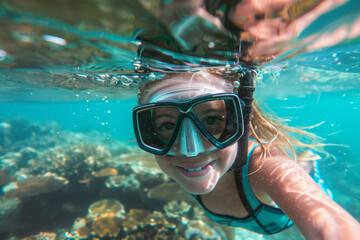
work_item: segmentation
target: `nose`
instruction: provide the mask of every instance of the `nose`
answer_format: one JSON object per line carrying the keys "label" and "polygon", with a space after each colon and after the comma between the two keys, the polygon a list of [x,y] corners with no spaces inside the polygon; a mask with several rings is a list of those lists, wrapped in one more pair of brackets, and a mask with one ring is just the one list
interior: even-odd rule
{"label": "nose", "polygon": [[185,155],[189,157],[193,157],[198,155],[200,153],[205,151],[205,149],[202,134],[198,129],[191,119],[187,118],[186,118],[182,121],[181,125],[177,138],[172,148],[168,153],[169,155],[180,154]]}

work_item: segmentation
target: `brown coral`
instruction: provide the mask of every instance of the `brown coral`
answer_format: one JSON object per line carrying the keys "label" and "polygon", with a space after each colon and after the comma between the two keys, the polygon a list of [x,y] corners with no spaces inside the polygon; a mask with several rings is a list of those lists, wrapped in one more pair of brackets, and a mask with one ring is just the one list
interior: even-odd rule
{"label": "brown coral", "polygon": [[178,218],[189,212],[192,206],[184,201],[174,201],[176,200],[168,202],[164,207],[164,210],[167,217],[172,218]]}
{"label": "brown coral", "polygon": [[127,215],[123,225],[124,232],[126,233],[126,239],[176,239],[177,233],[176,225],[171,223],[167,221],[165,217],[161,212],[155,211],[152,213],[148,211],[140,209],[131,209]]}
{"label": "brown coral", "polygon": [[55,174],[49,172],[45,174],[38,176],[31,176],[9,184],[3,188],[4,196],[7,198],[23,197],[28,196],[33,196],[44,193],[57,191],[65,185],[68,184],[68,179],[61,177],[59,177]]}
{"label": "brown coral", "polygon": [[102,237],[115,237],[119,234],[121,230],[121,226],[123,221],[122,218],[115,216],[111,214],[103,214],[102,216],[96,217],[93,221],[91,225],[92,229],[96,234],[97,236]]}
{"label": "brown coral", "polygon": [[118,201],[113,199],[105,199],[96,202],[90,205],[89,210],[89,217],[96,217],[105,215],[108,216],[110,215],[119,217],[123,217],[123,214],[125,214],[124,206]]}
{"label": "brown coral", "polygon": [[90,235],[91,231],[91,227],[89,225],[88,227],[87,220],[84,218],[80,218],[80,217],[76,219],[73,225],[72,231],[76,238],[81,238],[79,239],[88,238]]}
{"label": "brown coral", "polygon": [[118,170],[114,168],[103,168],[103,169],[96,171],[92,171],[91,174],[92,176],[97,177],[106,177],[116,175],[118,174]]}
{"label": "brown coral", "polygon": [[68,177],[76,176],[81,179],[85,175],[103,168],[107,168],[112,162],[110,155],[108,151],[104,146],[92,144],[80,144],[74,145],[68,144],[70,145],[56,147],[52,148],[45,152],[40,154],[36,159],[29,161],[29,165],[32,166],[32,171],[42,172],[51,171],[56,173],[61,176]]}
{"label": "brown coral", "polygon": [[27,237],[26,237],[21,240],[56,240],[56,233],[46,232],[40,232],[40,233]]}

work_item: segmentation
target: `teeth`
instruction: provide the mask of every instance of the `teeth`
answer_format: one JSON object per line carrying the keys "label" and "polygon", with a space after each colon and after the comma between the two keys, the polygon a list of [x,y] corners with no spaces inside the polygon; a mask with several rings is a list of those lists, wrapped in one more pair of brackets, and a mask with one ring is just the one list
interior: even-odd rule
{"label": "teeth", "polygon": [[207,166],[202,166],[204,167],[201,167],[197,169],[193,169],[183,168],[186,170],[190,172],[200,171],[201,170]]}
{"label": "teeth", "polygon": [[203,169],[209,165],[210,164],[212,164],[210,163],[208,164],[206,164],[205,166],[195,169],[193,169],[183,168],[187,171],[192,172],[199,171]]}

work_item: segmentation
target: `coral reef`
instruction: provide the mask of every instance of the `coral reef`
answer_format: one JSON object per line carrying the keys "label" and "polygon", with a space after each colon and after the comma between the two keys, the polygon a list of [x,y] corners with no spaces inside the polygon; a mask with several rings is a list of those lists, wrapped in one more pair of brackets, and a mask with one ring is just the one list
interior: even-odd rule
{"label": "coral reef", "polygon": [[105,214],[110,214],[114,216],[121,217],[125,214],[125,210],[123,205],[118,201],[113,199],[105,199],[91,204],[88,210],[89,214],[88,216],[92,218],[93,218],[104,215]]}
{"label": "coral reef", "polygon": [[163,213],[156,211],[152,213],[149,211],[141,209],[131,209],[125,216],[125,212],[121,203],[112,199],[106,199],[94,203],[90,206],[88,215],[84,218],[80,218],[76,219],[71,233],[66,233],[66,239],[78,239],[85,238],[90,239],[108,237],[114,237],[118,239],[177,239],[178,234],[176,225],[167,221]]}
{"label": "coral reef", "polygon": [[33,173],[42,173],[46,171],[54,172],[58,174],[67,178],[71,178],[75,176],[77,178],[93,172],[95,173],[101,169],[111,165],[111,158],[109,153],[104,146],[100,145],[80,143],[82,144],[73,145],[57,146],[46,151],[40,154],[37,158],[33,159],[28,163],[32,170],[30,171]]}
{"label": "coral reef", "polygon": [[18,213],[20,201],[17,198],[9,199],[0,198],[0,232],[10,231],[15,228],[12,227],[15,226],[19,220],[19,216]]}
{"label": "coral reef", "polygon": [[103,168],[105,169],[101,169],[97,171],[92,171],[91,174],[93,177],[106,177],[116,175],[118,174],[118,170],[114,168]]}
{"label": "coral reef", "polygon": [[37,124],[29,121],[25,119],[11,119],[13,120],[4,121],[0,123],[0,156],[8,152],[20,152],[24,146],[29,147],[33,149],[44,149],[55,146],[58,143],[63,142],[64,138],[60,135],[55,133],[59,132],[60,126],[55,123],[49,123],[45,125],[41,124]]}
{"label": "coral reef", "polygon": [[30,176],[20,180],[16,182],[12,182],[7,185],[3,188],[4,198],[15,198],[29,196],[33,196],[44,193],[53,192],[58,190],[62,187],[68,184],[68,180],[62,177],[59,177],[55,174],[49,172],[39,176]]}
{"label": "coral reef", "polygon": [[121,175],[111,176],[106,180],[105,185],[109,188],[118,188],[123,191],[133,191],[139,188],[140,187],[140,183],[136,178],[134,174],[130,174],[132,175]]}
{"label": "coral reef", "polygon": [[26,237],[21,240],[56,240],[56,233],[46,232],[39,232],[41,233],[37,234],[27,237]]}
{"label": "coral reef", "polygon": [[[173,182],[159,169],[153,156],[139,151],[138,148],[115,142],[109,145],[103,142],[105,138],[99,133],[93,131],[87,135],[63,131],[55,124],[39,124],[21,120],[1,122],[0,126],[1,144],[0,155],[0,185],[2,189],[0,197],[0,214],[5,217],[0,220],[0,239],[163,239],[191,239],[218,239],[217,236],[225,236],[222,230],[207,218],[202,210],[194,205],[194,199],[185,194],[179,185]],[[196,227],[201,227],[201,233],[196,231]]]}
{"label": "coral reef", "polygon": [[190,210],[192,206],[184,201],[175,201],[175,200],[167,203],[164,207],[165,215],[170,218],[177,218],[181,217],[185,214]]}

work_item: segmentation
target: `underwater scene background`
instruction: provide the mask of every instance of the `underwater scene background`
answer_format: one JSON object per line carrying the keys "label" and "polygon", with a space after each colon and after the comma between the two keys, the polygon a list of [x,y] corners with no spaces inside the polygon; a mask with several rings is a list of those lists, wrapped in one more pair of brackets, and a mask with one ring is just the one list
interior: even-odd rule
{"label": "underwater scene background", "polygon": [[[155,60],[144,57],[138,65],[156,69],[184,70],[178,61],[191,62],[194,71],[203,65],[230,68],[237,64],[229,51],[221,46],[206,57],[199,57],[203,45],[199,42],[198,51],[192,55],[186,50],[192,39],[177,38],[183,55],[176,55],[166,44],[157,49],[158,43],[139,29],[147,29],[150,13],[163,1],[122,1],[95,1],[79,2],[55,1],[50,5],[43,1],[2,1],[0,5],[0,164],[0,239],[305,239],[295,227],[273,236],[263,236],[240,229],[232,229],[218,225],[208,219],[201,208],[174,182],[161,172],[152,156],[138,149],[132,127],[132,108],[136,106],[137,84],[143,80],[157,77],[157,73],[137,71],[139,41],[154,43],[144,50],[158,51],[167,56],[173,54],[175,61],[166,62],[167,57]],[[256,81],[255,100],[272,115],[285,119],[288,125],[305,128],[323,138],[330,156],[319,162],[322,176],[337,202],[359,221],[360,217],[360,171],[359,154],[360,88],[359,77],[360,69],[359,12],[360,4],[355,1],[345,1],[343,5],[321,17],[289,43],[286,51],[280,53],[277,61],[261,65]],[[347,36],[317,48],[306,48],[311,41],[302,42],[314,33],[320,35],[343,30],[348,29]],[[211,32],[215,46],[226,39],[228,46],[238,45],[228,35]],[[114,20],[114,9],[120,9]],[[140,37],[134,42],[134,31]],[[145,21],[140,16],[147,16]]]}

